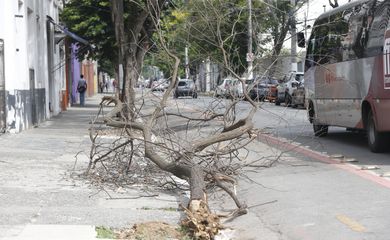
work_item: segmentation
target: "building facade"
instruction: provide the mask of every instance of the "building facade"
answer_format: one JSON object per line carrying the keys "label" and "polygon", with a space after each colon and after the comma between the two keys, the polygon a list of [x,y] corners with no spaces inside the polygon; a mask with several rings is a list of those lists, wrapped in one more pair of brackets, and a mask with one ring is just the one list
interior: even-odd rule
{"label": "building facade", "polygon": [[10,1],[0,1],[0,54],[0,127],[1,131],[18,132],[37,125],[61,111],[61,101],[63,101],[63,92],[66,88],[65,73],[65,51],[63,41],[56,38],[55,26],[49,22],[48,18],[58,22],[59,14],[62,9],[62,3],[58,0],[20,0]]}

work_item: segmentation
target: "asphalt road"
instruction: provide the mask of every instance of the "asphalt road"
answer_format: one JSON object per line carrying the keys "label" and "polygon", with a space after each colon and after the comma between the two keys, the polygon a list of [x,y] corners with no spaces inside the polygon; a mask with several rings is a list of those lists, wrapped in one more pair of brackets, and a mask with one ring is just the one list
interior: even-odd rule
{"label": "asphalt road", "polygon": [[[285,142],[289,145],[294,144],[307,151],[299,154],[293,150],[283,153],[279,162],[272,167],[248,172],[248,177],[253,181],[240,181],[239,196],[245,200],[250,207],[249,214],[236,219],[242,224],[247,224],[248,239],[289,239],[359,240],[363,239],[378,240],[385,240],[390,239],[390,204],[390,182],[388,177],[379,176],[390,171],[390,153],[375,154],[370,152],[367,146],[365,133],[348,132],[342,128],[330,127],[328,136],[323,138],[314,137],[312,127],[309,123],[304,109],[296,109],[279,106],[267,102],[262,104],[254,119],[255,125],[269,134],[263,134],[273,139],[269,144],[269,149],[262,147],[261,151],[263,155],[270,154],[281,154],[271,149],[279,146],[278,141]],[[202,97],[198,99],[185,98],[176,100],[189,107],[201,109],[212,102],[212,98]],[[336,160],[328,161],[330,156],[337,154],[358,161],[351,163],[341,163]],[[247,102],[239,102],[237,112],[242,117],[250,107]],[[379,169],[365,170],[360,168],[375,164]],[[223,202],[224,208],[232,207],[231,203]]]}
{"label": "asphalt road", "polygon": [[308,147],[312,150],[330,155],[341,155],[348,159],[353,159],[357,162],[350,163],[359,166],[375,165],[379,168],[372,170],[379,175],[390,172],[390,151],[385,153],[372,153],[368,148],[366,136],[365,132],[354,132],[348,131],[344,128],[336,127],[329,127],[329,134],[325,137],[314,137],[312,127],[307,118],[307,114],[305,109],[299,109],[289,108],[282,106],[276,106],[270,103],[264,103],[262,107],[271,114],[262,114],[262,110],[256,115],[255,122],[256,126],[262,128],[268,128],[269,132],[278,137],[282,137]]}
{"label": "asphalt road", "polygon": [[[263,102],[260,107],[254,118],[254,123],[257,128],[262,129],[276,137],[285,138],[295,143],[306,146],[312,150],[329,155],[341,155],[348,159],[353,159],[357,162],[350,163],[357,166],[370,166],[374,165],[379,168],[372,170],[379,175],[385,174],[390,172],[390,144],[389,147],[389,152],[383,153],[372,153],[368,148],[366,136],[364,132],[354,132],[348,131],[344,128],[336,127],[329,127],[329,134],[325,137],[314,137],[312,126],[307,119],[307,114],[305,108],[293,108],[282,106],[277,106],[273,103]],[[185,98],[178,99],[185,104],[201,109],[216,100],[208,97],[201,97],[197,99]],[[243,101],[238,104],[237,111],[240,116],[244,116],[250,107],[248,102]]]}

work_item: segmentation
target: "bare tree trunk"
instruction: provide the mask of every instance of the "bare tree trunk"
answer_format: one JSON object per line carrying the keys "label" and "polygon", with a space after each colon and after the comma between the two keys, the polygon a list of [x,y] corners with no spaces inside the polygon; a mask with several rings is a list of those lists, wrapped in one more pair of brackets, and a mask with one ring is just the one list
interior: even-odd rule
{"label": "bare tree trunk", "polygon": [[[158,168],[188,182],[191,194],[189,204],[185,210],[187,214],[187,225],[191,227],[199,239],[212,239],[221,227],[218,216],[210,211],[207,201],[206,183],[211,183],[227,192],[232,198],[240,210],[246,209],[246,205],[240,203],[234,191],[229,191],[228,186],[223,183],[225,178],[216,176],[224,176],[223,166],[219,167],[214,164],[205,164],[204,160],[199,160],[199,153],[210,154],[205,149],[212,147],[216,147],[221,143],[246,141],[251,138],[251,132],[253,128],[252,119],[257,108],[253,101],[249,100],[252,105],[252,109],[245,118],[238,120],[218,120],[219,129],[209,136],[195,137],[189,141],[189,146],[185,146],[180,142],[181,137],[172,135],[174,139],[169,139],[169,147],[159,142],[165,139],[167,132],[156,133],[159,118],[166,115],[167,104],[177,83],[180,61],[179,57],[170,50],[162,35],[163,31],[160,27],[160,16],[163,0],[145,0],[145,6],[137,15],[136,20],[128,24],[125,20],[123,14],[123,8],[124,0],[111,0],[112,14],[119,51],[119,63],[123,63],[124,71],[123,100],[115,99],[108,97],[104,98],[102,102],[115,103],[115,108],[104,117],[105,123],[109,126],[120,129],[124,129],[127,134],[125,144],[131,144],[131,149],[134,149],[134,142],[139,145],[145,159],[158,166]],[[161,42],[161,47],[174,61],[173,71],[170,84],[159,101],[154,102],[154,109],[148,109],[147,114],[140,114],[142,121],[135,118],[135,112],[142,109],[135,102],[135,84],[139,77],[146,50],[148,38],[151,34],[145,29],[154,23],[155,28],[148,29],[151,31],[156,30]],[[224,118],[232,111],[233,113],[234,103],[227,108],[226,113],[216,113],[206,121],[217,117]],[[109,154],[99,155],[96,159],[91,158],[93,164],[105,157],[109,158]],[[164,147],[175,150],[168,158],[164,154]],[[229,146],[220,155],[227,158],[227,152],[233,151]],[[226,59],[224,64],[229,65]],[[197,119],[193,121],[205,121]],[[232,149],[237,150],[233,145]],[[127,164],[126,169],[130,169]]]}

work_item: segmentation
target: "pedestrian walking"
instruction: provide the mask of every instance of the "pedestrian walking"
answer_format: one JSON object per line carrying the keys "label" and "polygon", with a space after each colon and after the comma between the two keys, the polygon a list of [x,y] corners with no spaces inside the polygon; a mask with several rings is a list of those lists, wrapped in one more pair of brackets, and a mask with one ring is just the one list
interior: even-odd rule
{"label": "pedestrian walking", "polygon": [[81,106],[85,106],[85,93],[87,88],[87,84],[86,80],[85,80],[83,75],[81,73],[80,78],[80,79],[78,83],[77,89],[80,95],[80,104]]}
{"label": "pedestrian walking", "polygon": [[99,83],[100,93],[103,93],[104,89],[104,82],[101,80]]}

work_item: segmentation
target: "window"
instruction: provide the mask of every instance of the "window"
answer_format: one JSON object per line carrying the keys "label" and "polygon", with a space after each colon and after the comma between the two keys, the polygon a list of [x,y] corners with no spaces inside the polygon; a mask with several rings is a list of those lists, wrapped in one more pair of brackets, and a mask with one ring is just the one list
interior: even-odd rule
{"label": "window", "polygon": [[364,57],[379,55],[382,51],[384,33],[389,20],[390,6],[390,1],[378,0],[375,6],[371,6],[376,2],[367,2],[346,10],[338,12],[326,18],[321,19],[315,23],[312,35],[309,41],[307,52],[307,58],[305,64],[306,68],[319,64],[330,64],[344,61],[348,61]]}
{"label": "window", "polygon": [[380,54],[382,54],[384,41],[384,33],[387,27],[387,25],[390,19],[390,2],[386,1],[378,1],[377,5],[374,10],[374,17],[369,16],[368,20],[369,28],[368,33],[368,37],[366,51],[366,56],[374,56]]}

